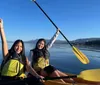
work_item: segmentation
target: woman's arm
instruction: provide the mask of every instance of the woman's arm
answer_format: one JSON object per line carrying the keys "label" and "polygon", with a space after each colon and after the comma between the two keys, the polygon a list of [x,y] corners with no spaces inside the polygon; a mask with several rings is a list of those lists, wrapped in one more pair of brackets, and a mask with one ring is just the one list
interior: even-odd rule
{"label": "woman's arm", "polygon": [[5,59],[8,53],[8,47],[5,35],[3,27],[3,21],[4,20],[0,19],[0,29],[1,37],[2,45],[2,49],[3,59]]}
{"label": "woman's arm", "polygon": [[50,41],[47,45],[47,49],[48,51],[50,47],[51,48],[57,38],[59,34],[59,29],[57,29],[56,33],[54,35],[50,40]]}
{"label": "woman's arm", "polygon": [[38,77],[36,78],[40,78],[40,77],[37,73],[31,66],[29,60],[28,62],[28,58],[26,58],[26,68],[27,72],[31,73],[32,75]]}

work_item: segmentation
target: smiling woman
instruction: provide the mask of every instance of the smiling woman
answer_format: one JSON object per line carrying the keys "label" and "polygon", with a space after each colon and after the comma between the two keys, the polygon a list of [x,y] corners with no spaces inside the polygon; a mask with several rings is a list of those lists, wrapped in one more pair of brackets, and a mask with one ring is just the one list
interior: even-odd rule
{"label": "smiling woman", "polygon": [[[50,55],[49,51],[48,51],[51,46],[52,46],[56,39],[59,33],[59,29],[57,29],[56,33],[54,35],[51,39],[50,42],[46,43],[46,40],[42,38],[37,41],[35,48],[34,47],[31,51],[31,59],[32,57],[31,61],[32,60],[31,64],[32,66],[38,74],[44,77],[57,77],[64,76],[68,76],[68,75],[55,68],[54,66],[50,65],[49,61],[50,57]],[[64,79],[60,79],[61,82],[64,83],[65,83],[65,80],[69,82],[74,82],[73,79],[66,79],[68,80]]]}
{"label": "smiling woman", "polygon": [[[70,43],[70,42],[60,30],[59,31],[60,33],[65,39],[72,48],[73,51],[77,58],[84,64],[88,64],[89,63],[89,59],[77,48]],[[50,18],[46,13],[45,11],[44,13],[44,11],[39,5],[36,1],[37,0],[33,0],[35,3],[45,15],[55,27],[58,31],[59,28],[57,26]]]}
{"label": "smiling woman", "polygon": [[[27,57],[25,55],[25,51],[24,42],[21,40],[16,40],[12,46],[10,50],[8,50],[8,47],[4,31],[3,26],[3,20],[0,19],[0,31],[1,35],[2,47],[3,61],[1,67],[1,80],[7,81],[11,80],[15,80],[23,78],[23,79],[27,77],[25,73],[25,72],[29,72],[34,76],[37,78],[41,78],[30,65],[30,64]],[[40,83],[40,81],[37,82]]]}

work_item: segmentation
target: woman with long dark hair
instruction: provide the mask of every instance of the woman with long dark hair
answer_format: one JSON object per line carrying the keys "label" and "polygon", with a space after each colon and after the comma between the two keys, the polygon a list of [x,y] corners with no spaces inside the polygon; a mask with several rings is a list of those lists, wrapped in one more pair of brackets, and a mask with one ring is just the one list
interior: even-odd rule
{"label": "woman with long dark hair", "polygon": [[31,67],[27,57],[25,55],[25,50],[24,43],[23,41],[19,39],[15,41],[11,48],[8,50],[8,47],[4,31],[3,26],[3,21],[4,20],[0,19],[0,30],[1,36],[2,46],[3,60],[1,67],[1,78],[2,80],[6,80],[10,81],[18,79],[26,78],[25,72],[27,72],[25,71],[29,72],[34,76],[38,78],[40,78],[40,77],[32,67]]}
{"label": "woman with long dark hair", "polygon": [[[49,61],[50,55],[49,51],[48,51],[51,46],[52,46],[56,39],[59,33],[59,30],[57,30],[57,31],[54,36],[53,36],[48,44],[47,45],[46,40],[42,38],[37,41],[35,48],[31,50],[32,63],[31,64],[34,69],[35,69],[38,74],[44,76],[45,77],[49,76],[50,77],[57,77],[64,76],[68,75],[58,70],[53,66],[49,64]],[[64,83],[65,83],[63,79],[59,79]],[[68,80],[71,81],[72,83],[72,80]]]}

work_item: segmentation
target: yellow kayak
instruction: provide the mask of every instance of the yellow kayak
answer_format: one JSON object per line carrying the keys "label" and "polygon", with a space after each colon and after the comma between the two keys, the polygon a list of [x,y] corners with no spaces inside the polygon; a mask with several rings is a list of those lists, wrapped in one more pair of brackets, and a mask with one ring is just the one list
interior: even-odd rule
{"label": "yellow kayak", "polygon": [[[47,85],[100,85],[100,69],[91,69],[87,70],[81,71],[79,75],[78,75],[67,73],[68,76],[56,77],[47,78],[49,79],[45,81],[44,84]],[[64,83],[59,79],[64,79],[65,83]],[[70,80],[71,77],[73,80]]]}
{"label": "yellow kayak", "polygon": [[[54,80],[46,80],[44,83],[45,85],[100,85],[100,75],[98,73],[100,72],[100,69],[86,70],[85,71],[82,71],[82,73],[80,74],[82,76],[82,78],[79,77],[73,78],[74,82],[69,81],[69,78],[68,79],[64,78],[65,83],[61,82],[59,79],[54,79]],[[70,74],[68,73],[67,75],[69,76],[73,76],[73,74]],[[83,77],[83,74],[86,78]],[[88,75],[87,77],[86,75]],[[94,76],[94,75],[96,75]],[[89,77],[88,77],[89,76]],[[90,78],[91,77],[91,78]],[[90,81],[91,80],[91,81]]]}

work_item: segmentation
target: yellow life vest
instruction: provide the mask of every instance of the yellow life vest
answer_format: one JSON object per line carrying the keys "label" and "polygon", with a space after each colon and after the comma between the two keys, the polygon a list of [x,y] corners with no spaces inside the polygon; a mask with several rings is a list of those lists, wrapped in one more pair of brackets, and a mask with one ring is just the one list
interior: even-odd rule
{"label": "yellow life vest", "polygon": [[33,66],[36,71],[39,71],[41,69],[46,68],[44,67],[49,66],[49,59],[45,59],[44,57],[40,57],[37,62],[36,64],[35,62]]}
{"label": "yellow life vest", "polygon": [[12,77],[17,75],[19,77],[24,77],[22,78],[26,77],[25,73],[23,71],[23,67],[25,66],[16,59],[11,59],[7,61],[7,64],[6,62],[2,69],[1,74],[3,76],[8,76]]}

